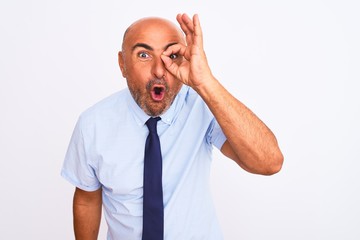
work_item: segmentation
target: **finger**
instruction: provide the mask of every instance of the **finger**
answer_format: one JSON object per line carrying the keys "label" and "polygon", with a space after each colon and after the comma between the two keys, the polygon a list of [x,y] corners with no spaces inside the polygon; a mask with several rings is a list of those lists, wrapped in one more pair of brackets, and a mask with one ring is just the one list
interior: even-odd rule
{"label": "finger", "polygon": [[189,27],[187,24],[190,20],[191,21],[189,17],[185,14],[178,14],[176,18],[181,27],[182,30],[187,34],[192,34],[193,30],[192,26]]}
{"label": "finger", "polygon": [[165,55],[169,57],[173,54],[177,54],[181,56],[184,56],[186,50],[186,46],[182,44],[178,43],[179,44],[175,44],[168,47],[163,53],[163,55]]}
{"label": "finger", "polygon": [[186,35],[186,39],[191,45],[194,44],[195,38],[195,27],[193,19],[190,18],[187,14],[183,14],[182,17],[183,22],[188,30],[189,30],[189,34]]}
{"label": "finger", "polygon": [[191,32],[194,32],[194,28],[192,19],[185,13],[183,14],[182,14],[181,18],[183,22],[186,26]]}
{"label": "finger", "polygon": [[198,14],[195,14],[193,18],[194,32],[194,36],[193,40],[195,45],[200,46],[198,47],[203,48],[203,38],[202,29],[200,23],[199,17]]}
{"label": "finger", "polygon": [[161,55],[161,58],[164,64],[166,69],[173,75],[177,77],[178,74],[177,74],[179,70],[179,66],[175,63],[174,62],[169,56],[165,55]]}
{"label": "finger", "polygon": [[191,24],[190,26],[185,22],[188,22],[190,18],[185,14],[178,14],[177,16],[177,20],[180,25],[181,28],[185,34],[186,35],[186,39],[187,45],[192,45],[193,43],[193,28]]}
{"label": "finger", "polygon": [[[177,44],[169,46],[166,50],[165,50],[161,56],[161,58],[167,70],[173,75],[178,77],[179,68],[179,64],[181,64],[183,60],[182,59],[184,58],[182,58],[185,54],[186,50],[186,46],[182,44]],[[175,55],[176,55],[176,58],[175,59],[170,56]]]}

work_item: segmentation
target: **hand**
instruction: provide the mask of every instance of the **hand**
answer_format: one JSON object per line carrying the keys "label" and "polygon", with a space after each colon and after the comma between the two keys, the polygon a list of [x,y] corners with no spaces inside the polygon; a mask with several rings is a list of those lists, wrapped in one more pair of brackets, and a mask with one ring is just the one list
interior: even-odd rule
{"label": "hand", "polygon": [[[185,84],[195,89],[195,90],[202,86],[207,80],[212,78],[211,70],[210,70],[203,47],[203,37],[199,19],[197,14],[191,19],[185,14],[177,14],[177,20],[186,36],[186,46],[180,43],[173,45],[166,49],[161,57],[167,70]],[[182,57],[182,62],[177,59],[170,58],[173,54],[178,55],[178,58]]]}

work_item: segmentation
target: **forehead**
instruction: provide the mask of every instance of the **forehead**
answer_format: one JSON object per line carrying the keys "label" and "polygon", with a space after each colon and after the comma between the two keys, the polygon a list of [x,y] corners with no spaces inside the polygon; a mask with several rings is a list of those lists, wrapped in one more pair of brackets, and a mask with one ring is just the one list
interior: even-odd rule
{"label": "forehead", "polygon": [[127,49],[139,43],[144,43],[149,45],[155,48],[159,47],[160,48],[170,43],[184,43],[184,36],[180,28],[173,23],[167,20],[159,18],[146,18],[138,21],[131,25],[126,31],[124,35],[123,44],[123,48]]}

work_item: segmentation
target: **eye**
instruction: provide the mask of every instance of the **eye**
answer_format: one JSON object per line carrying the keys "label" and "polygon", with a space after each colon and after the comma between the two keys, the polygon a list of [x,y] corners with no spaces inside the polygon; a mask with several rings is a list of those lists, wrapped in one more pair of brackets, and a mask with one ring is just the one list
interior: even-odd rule
{"label": "eye", "polygon": [[171,54],[169,57],[172,59],[177,59],[178,57],[178,55],[176,54]]}
{"label": "eye", "polygon": [[148,58],[149,56],[150,55],[145,52],[141,52],[137,55],[141,58]]}

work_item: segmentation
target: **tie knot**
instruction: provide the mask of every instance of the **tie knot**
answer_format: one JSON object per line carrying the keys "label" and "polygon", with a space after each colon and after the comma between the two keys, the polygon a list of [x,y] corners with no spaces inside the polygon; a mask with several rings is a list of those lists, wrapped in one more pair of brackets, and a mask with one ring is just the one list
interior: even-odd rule
{"label": "tie knot", "polygon": [[157,133],[157,121],[158,121],[162,118],[158,117],[156,117],[154,118],[152,117],[148,119],[146,123],[147,126],[150,132],[154,132]]}

